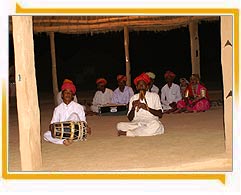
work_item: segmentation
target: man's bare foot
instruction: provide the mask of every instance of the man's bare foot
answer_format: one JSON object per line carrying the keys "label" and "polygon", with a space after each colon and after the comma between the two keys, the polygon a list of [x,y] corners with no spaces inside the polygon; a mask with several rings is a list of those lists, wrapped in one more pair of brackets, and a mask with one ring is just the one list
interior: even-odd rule
{"label": "man's bare foot", "polygon": [[68,146],[72,144],[73,142],[73,140],[67,139],[65,139],[63,143],[65,146]]}
{"label": "man's bare foot", "polygon": [[124,131],[118,130],[118,136],[124,135],[125,136],[126,136],[126,132]]}

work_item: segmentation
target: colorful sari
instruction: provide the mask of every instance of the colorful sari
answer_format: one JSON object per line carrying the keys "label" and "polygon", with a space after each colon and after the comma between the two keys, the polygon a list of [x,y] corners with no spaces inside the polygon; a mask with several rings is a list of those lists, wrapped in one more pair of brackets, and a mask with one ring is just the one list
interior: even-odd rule
{"label": "colorful sari", "polygon": [[[205,111],[209,109],[210,109],[210,104],[207,90],[204,86],[199,83],[198,82],[196,90],[193,90],[192,88],[192,84],[191,84],[186,88],[185,92],[187,99],[186,101],[183,99],[177,102],[177,108],[180,109],[186,109],[189,111],[198,111],[196,112]],[[203,97],[202,93],[205,93],[205,97]],[[201,99],[196,99],[199,98],[202,97]]]}

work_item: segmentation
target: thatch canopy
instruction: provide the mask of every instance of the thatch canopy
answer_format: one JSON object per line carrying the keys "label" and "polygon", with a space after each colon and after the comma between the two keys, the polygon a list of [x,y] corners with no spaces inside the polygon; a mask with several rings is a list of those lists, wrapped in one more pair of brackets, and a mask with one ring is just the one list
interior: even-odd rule
{"label": "thatch canopy", "polygon": [[[150,16],[33,16],[33,25],[34,33],[48,32],[71,33],[77,34],[96,33],[104,33],[112,31],[122,31],[124,26],[128,27],[128,31],[165,31],[177,28],[186,27],[191,22],[195,21],[199,22],[204,21],[212,21],[220,19],[218,16],[155,16]],[[12,27],[11,16],[10,19],[10,31],[12,31]]]}

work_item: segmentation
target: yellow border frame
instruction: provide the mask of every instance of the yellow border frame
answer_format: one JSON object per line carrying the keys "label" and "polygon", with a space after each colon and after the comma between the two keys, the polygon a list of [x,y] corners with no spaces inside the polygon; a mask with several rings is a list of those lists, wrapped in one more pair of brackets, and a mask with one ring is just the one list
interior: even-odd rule
{"label": "yellow border frame", "polygon": [[[128,173],[100,173],[88,174],[52,173],[25,173],[27,172],[19,173],[8,173],[7,166],[7,112],[7,106],[6,81],[3,79],[2,86],[2,155],[2,175],[4,179],[117,179],[121,179],[155,180],[159,179],[170,180],[218,180],[224,184],[226,180],[226,176],[224,173],[218,174],[192,174],[194,173],[186,174],[163,174],[158,172],[156,173],[136,173],[132,174]],[[196,14],[205,14],[216,15],[229,14],[234,16],[234,85],[233,89],[237,95],[235,97],[235,102],[239,105],[238,99],[239,89],[239,38],[239,9],[170,9],[148,8],[25,8],[21,7],[17,2],[16,5],[16,14],[59,14],[57,13],[65,14],[107,14],[153,14],[189,14],[187,15]]]}

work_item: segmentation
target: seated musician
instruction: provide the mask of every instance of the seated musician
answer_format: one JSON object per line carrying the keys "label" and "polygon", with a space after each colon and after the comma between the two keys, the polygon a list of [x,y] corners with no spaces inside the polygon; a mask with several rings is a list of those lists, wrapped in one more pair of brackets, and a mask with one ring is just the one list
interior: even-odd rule
{"label": "seated musician", "polygon": [[126,85],[127,77],[123,75],[119,75],[117,76],[118,88],[115,89],[113,93],[112,102],[114,104],[123,104],[127,105],[129,103],[130,99],[134,94],[133,89],[131,87],[127,86]]}
{"label": "seated musician", "polygon": [[185,91],[185,95],[183,99],[177,102],[177,106],[178,110],[175,111],[175,113],[188,112],[203,112],[209,109],[210,108],[210,104],[207,90],[205,86],[200,83],[200,79],[198,74],[192,74],[190,78],[190,83],[186,89]]}
{"label": "seated musician", "polygon": [[[75,93],[76,93],[76,88],[74,84],[70,82],[64,82],[61,88],[63,102],[55,108],[51,122],[49,126],[49,131],[45,132],[44,135],[44,140],[57,144],[63,144],[67,146],[71,144],[72,144],[73,140],[69,139],[61,139],[53,138],[52,135],[53,127],[53,123],[59,122],[72,121],[82,121],[86,122],[86,118],[83,106],[73,101]],[[87,130],[88,134],[91,134],[91,128],[87,126]]]}
{"label": "seated musician", "polygon": [[148,86],[150,82],[150,77],[146,73],[142,73],[142,74],[135,78],[134,83],[139,94],[136,94],[130,98],[129,108],[127,116],[130,122],[120,122],[117,124],[118,136],[124,135],[129,136],[152,136],[164,133],[164,128],[162,124],[159,119],[162,117],[162,108],[160,100],[159,95],[148,91]]}
{"label": "seated musician", "polygon": [[177,109],[177,102],[182,99],[181,95],[180,86],[176,84],[173,82],[176,76],[173,72],[167,70],[164,76],[165,80],[166,80],[166,84],[161,88],[161,102],[163,107],[164,113],[168,113],[166,114],[173,112]]}
{"label": "seated musician", "polygon": [[99,111],[99,107],[100,107],[107,104],[111,104],[112,99],[113,95],[113,91],[111,89],[107,88],[106,89],[107,81],[105,78],[98,78],[96,81],[97,86],[97,90],[94,96],[92,104],[90,107],[91,111],[98,113]]}

